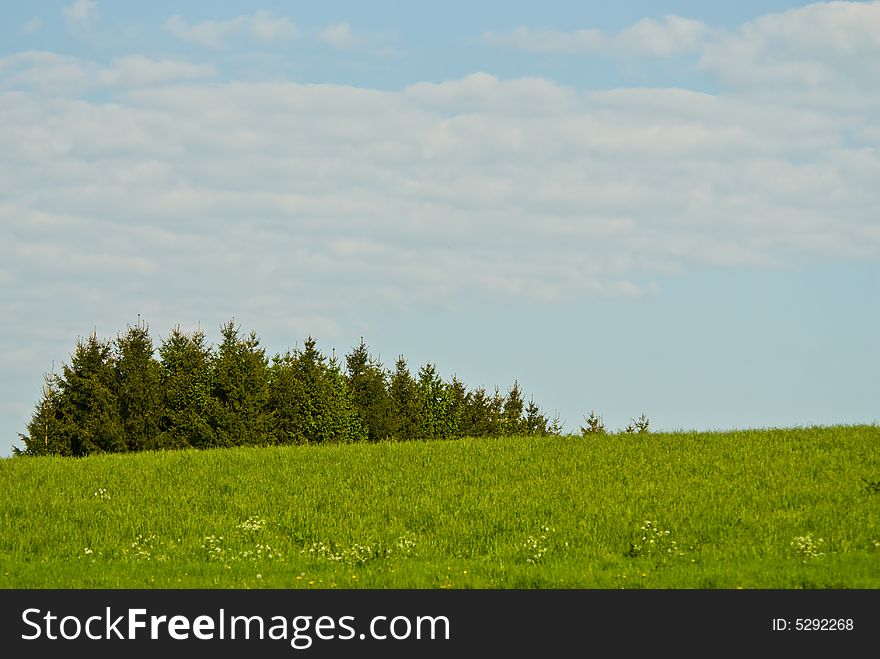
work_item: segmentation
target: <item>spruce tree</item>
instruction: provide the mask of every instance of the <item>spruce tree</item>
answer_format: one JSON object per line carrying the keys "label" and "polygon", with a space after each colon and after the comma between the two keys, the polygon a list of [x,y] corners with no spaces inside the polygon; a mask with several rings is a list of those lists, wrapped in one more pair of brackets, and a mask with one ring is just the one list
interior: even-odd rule
{"label": "spruce tree", "polygon": [[487,423],[489,430],[489,436],[496,437],[500,436],[504,434],[503,413],[505,398],[500,392],[500,388],[496,385],[492,397],[488,400],[487,419]]}
{"label": "spruce tree", "polygon": [[188,335],[178,327],[174,328],[167,338],[160,344],[159,351],[161,368],[160,375],[163,402],[158,443],[160,448],[209,448],[217,445],[216,431],[211,424],[216,415],[213,409],[215,405],[211,389],[213,350],[206,344],[204,333],[200,330]]}
{"label": "spruce tree", "polygon": [[306,341],[303,349],[275,356],[270,371],[270,403],[274,417],[274,438],[277,443],[318,443],[356,441],[366,439],[367,433],[357,413],[346,381],[336,360],[332,359],[329,363],[316,347],[316,341],[310,336]]}
{"label": "spruce tree", "polygon": [[79,338],[70,365],[63,365],[63,376],[60,382],[59,410],[69,437],[63,441],[70,444],[70,455],[79,456],[104,452],[120,452],[128,449],[115,390],[115,373],[110,343],[98,340],[93,332],[86,341]]}
{"label": "spruce tree", "polygon": [[374,441],[387,439],[394,434],[391,405],[388,388],[389,387],[388,376],[380,361],[370,356],[363,337],[360,342],[345,358],[346,364],[346,378],[355,408],[367,429],[369,440]]}
{"label": "spruce tree", "polygon": [[233,319],[220,328],[222,339],[213,364],[212,393],[216,403],[213,407],[218,444],[222,446],[262,445],[270,442],[269,388],[268,360],[258,338],[254,332],[243,338]]}
{"label": "spruce tree", "polygon": [[421,424],[418,437],[426,439],[445,439],[454,436],[457,432],[455,421],[451,414],[447,386],[438,374],[436,367],[433,363],[427,363],[419,370],[417,388]]}
{"label": "spruce tree", "polygon": [[501,422],[503,435],[516,435],[520,433],[524,430],[523,418],[524,406],[524,400],[517,381],[515,381],[504,400],[502,410],[502,418]]}
{"label": "spruce tree", "polygon": [[116,354],[114,362],[115,370],[115,386],[128,451],[136,451],[157,448],[161,413],[160,365],[154,358],[154,349],[148,326],[140,322],[134,327],[130,327],[124,335],[117,337],[115,344]]}
{"label": "spruce tree", "polygon": [[466,429],[466,405],[467,391],[463,382],[455,374],[451,382],[447,384],[445,388],[447,420],[450,431],[449,437],[460,437],[469,435]]}
{"label": "spruce tree", "polygon": [[526,408],[523,431],[530,436],[544,436],[550,434],[548,427],[548,419],[542,412],[540,408],[533,398],[531,398]]}
{"label": "spruce tree", "polygon": [[395,369],[390,378],[389,385],[389,395],[391,407],[393,436],[397,439],[402,440],[414,439],[420,437],[421,425],[417,384],[410,372],[405,358],[401,355],[396,361]]}
{"label": "spruce tree", "polygon": [[60,396],[59,377],[53,373],[44,375],[44,384],[41,397],[37,403],[27,428],[27,434],[17,433],[25,445],[24,449],[13,447],[14,455],[57,455],[68,456],[72,455],[70,444],[70,436],[60,410]]}

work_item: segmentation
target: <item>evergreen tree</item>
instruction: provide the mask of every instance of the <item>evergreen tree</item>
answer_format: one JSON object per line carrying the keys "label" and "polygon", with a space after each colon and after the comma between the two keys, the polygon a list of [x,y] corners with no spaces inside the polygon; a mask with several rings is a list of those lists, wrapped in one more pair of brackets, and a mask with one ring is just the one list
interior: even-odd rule
{"label": "evergreen tree", "polygon": [[451,413],[451,408],[446,384],[441,379],[434,364],[428,363],[419,370],[417,388],[421,424],[417,437],[427,439],[444,439],[456,436],[458,429],[454,418]]}
{"label": "evergreen tree", "polygon": [[477,437],[496,437],[502,435],[502,414],[504,403],[504,398],[496,386],[494,393],[490,396],[484,387],[479,387],[470,391],[465,398],[464,413],[464,432],[469,435]]}
{"label": "evergreen tree", "polygon": [[461,431],[465,436],[476,437],[483,437],[489,435],[487,422],[488,414],[488,404],[485,387],[478,387],[468,392],[464,401],[464,408],[461,420]]}
{"label": "evergreen tree", "polygon": [[160,366],[154,358],[154,349],[147,325],[139,322],[137,326],[129,328],[125,335],[116,338],[115,377],[115,386],[125,438],[128,450],[135,451],[157,448],[161,413]]}
{"label": "evergreen tree", "polygon": [[503,435],[516,435],[520,433],[524,430],[523,418],[524,406],[524,400],[517,381],[515,381],[503,402],[501,423]]}
{"label": "evergreen tree", "polygon": [[392,434],[396,439],[405,440],[416,438],[420,436],[421,426],[417,384],[410,372],[406,361],[401,354],[395,364],[395,369],[390,378],[389,385],[389,394],[392,418]]}
{"label": "evergreen tree", "polygon": [[104,452],[118,452],[127,450],[124,429],[115,392],[115,373],[110,344],[97,338],[93,332],[86,341],[79,338],[70,365],[63,365],[63,377],[60,381],[59,409],[67,436],[62,442],[69,445],[70,455],[79,456]]}
{"label": "evergreen tree", "polygon": [[27,434],[17,433],[26,446],[23,450],[13,446],[14,455],[58,455],[67,456],[72,455],[70,444],[70,434],[65,427],[65,423],[60,411],[60,396],[59,377],[53,373],[45,375],[41,398],[36,405],[30,421],[27,427]]}
{"label": "evergreen tree", "polygon": [[548,420],[542,412],[540,408],[533,398],[531,398],[526,408],[525,417],[523,427],[523,431],[530,436],[544,436],[550,434],[548,427]]}
{"label": "evergreen tree", "polygon": [[[188,335],[176,327],[158,348],[158,362],[147,326],[140,321],[111,343],[99,341],[93,333],[87,340],[79,339],[70,363],[59,376],[49,375],[22,439],[26,447],[15,454],[37,455],[50,454],[78,456],[99,452],[192,447],[236,446],[244,444],[333,442],[387,439],[432,439],[526,433],[532,435],[560,434],[562,427],[557,418],[549,421],[532,398],[526,406],[517,380],[504,397],[496,386],[491,396],[483,387],[468,392],[457,376],[445,383],[432,362],[422,367],[415,379],[401,355],[391,373],[370,355],[363,339],[346,357],[344,371],[335,355],[328,360],[320,353],[312,336],[306,340],[304,348],[273,357],[271,365],[254,331],[243,337],[232,320],[221,327],[222,341],[216,350],[207,344],[201,330]],[[637,427],[648,427],[644,414]]]}
{"label": "evergreen tree", "polygon": [[498,386],[496,386],[493,395],[488,401],[488,407],[487,418],[489,429],[489,436],[496,437],[500,436],[504,434],[504,416],[503,412],[505,401],[505,397],[501,394]]}
{"label": "evergreen tree", "polygon": [[221,327],[222,340],[213,363],[212,392],[215,402],[213,410],[216,415],[214,424],[217,434],[217,443],[222,446],[263,445],[270,441],[269,385],[268,360],[258,338],[253,331],[246,337],[241,337],[233,319]]}
{"label": "evergreen tree", "polygon": [[200,330],[188,335],[177,326],[162,343],[159,350],[161,368],[160,375],[163,403],[158,442],[159,448],[183,448],[187,447],[208,448],[218,445],[216,432],[211,423],[216,414],[213,409],[215,404],[212,394],[212,373],[213,351],[206,345],[204,333]]}
{"label": "evergreen tree", "polygon": [[446,385],[445,392],[447,403],[447,417],[450,428],[450,437],[460,437],[469,435],[466,429],[467,424],[466,419],[466,407],[467,391],[463,382],[454,374],[452,381]]}
{"label": "evergreen tree", "polygon": [[391,405],[388,388],[388,374],[377,359],[371,357],[362,337],[360,343],[346,357],[346,376],[348,387],[351,392],[354,405],[368,432],[368,440],[375,441],[386,439],[394,434]]}
{"label": "evergreen tree", "polygon": [[328,362],[317,348],[315,340],[309,336],[302,351],[289,351],[282,355],[275,355],[270,372],[270,405],[274,414],[274,427],[275,441],[279,443],[317,443],[355,441],[366,439],[367,433],[357,413],[346,381],[335,358]]}

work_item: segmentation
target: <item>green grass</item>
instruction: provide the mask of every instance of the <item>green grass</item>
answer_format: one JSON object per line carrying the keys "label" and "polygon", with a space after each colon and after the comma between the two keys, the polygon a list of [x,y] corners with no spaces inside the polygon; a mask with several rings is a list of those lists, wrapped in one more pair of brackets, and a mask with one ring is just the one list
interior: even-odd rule
{"label": "green grass", "polygon": [[16,588],[880,588],[880,429],[877,425],[698,433],[495,439],[188,451],[96,456],[82,459],[14,458],[0,460],[0,587]]}

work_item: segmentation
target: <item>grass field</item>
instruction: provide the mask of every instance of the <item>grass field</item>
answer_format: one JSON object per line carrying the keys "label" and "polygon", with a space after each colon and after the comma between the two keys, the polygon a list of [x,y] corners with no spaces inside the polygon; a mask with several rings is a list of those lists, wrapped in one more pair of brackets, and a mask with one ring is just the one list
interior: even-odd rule
{"label": "grass field", "polygon": [[701,433],[494,439],[187,451],[67,458],[12,458],[0,460],[0,586],[15,588],[880,588],[880,427],[875,425]]}

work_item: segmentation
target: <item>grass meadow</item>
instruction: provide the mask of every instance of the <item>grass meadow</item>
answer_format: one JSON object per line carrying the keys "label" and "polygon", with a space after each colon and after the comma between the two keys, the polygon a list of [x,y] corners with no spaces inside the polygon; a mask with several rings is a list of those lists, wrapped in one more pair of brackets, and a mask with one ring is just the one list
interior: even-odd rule
{"label": "grass meadow", "polygon": [[880,588],[880,427],[874,425],[712,432],[617,434],[592,438],[570,437],[493,439],[175,451],[68,458],[12,458],[0,460],[0,585],[5,588],[616,588],[705,589]]}

